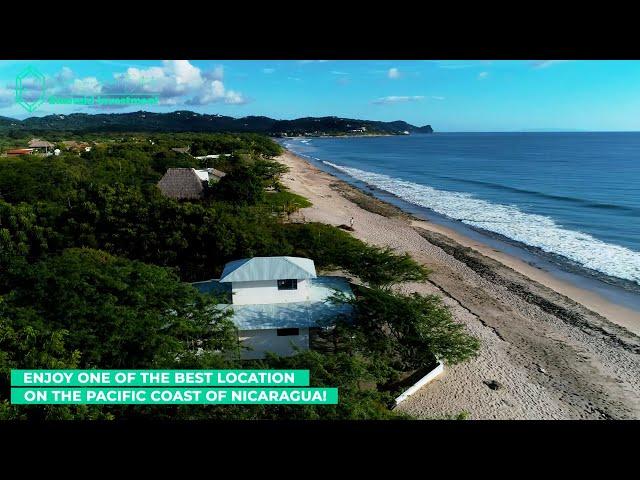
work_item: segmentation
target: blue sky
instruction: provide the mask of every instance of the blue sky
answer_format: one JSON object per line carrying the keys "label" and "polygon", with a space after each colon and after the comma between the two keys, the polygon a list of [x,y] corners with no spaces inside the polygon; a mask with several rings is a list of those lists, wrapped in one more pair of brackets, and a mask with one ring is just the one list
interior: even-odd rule
{"label": "blue sky", "polygon": [[[262,115],[283,119],[307,116],[336,116],[388,121],[404,120],[416,125],[430,124],[438,131],[512,131],[534,129],[554,129],[608,131],[640,131],[640,61],[575,61],[543,60],[483,61],[478,60],[376,61],[269,60],[251,61],[131,61],[0,61],[0,116],[23,118],[35,115],[103,112],[107,107],[43,105],[31,114],[15,102],[15,78],[29,66],[33,66],[46,77],[47,94],[70,95],[117,93],[123,92],[157,94],[161,104],[145,107],[150,111],[192,110],[197,112],[235,116]],[[140,110],[134,106],[107,110],[121,112]]]}

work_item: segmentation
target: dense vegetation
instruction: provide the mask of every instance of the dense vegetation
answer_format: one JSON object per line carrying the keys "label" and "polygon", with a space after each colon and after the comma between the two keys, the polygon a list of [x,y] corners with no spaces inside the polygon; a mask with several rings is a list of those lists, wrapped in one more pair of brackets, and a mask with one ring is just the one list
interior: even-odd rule
{"label": "dense vegetation", "polygon": [[[97,145],[89,152],[46,157],[0,158],[0,418],[115,418],[152,415],[156,418],[390,418],[399,416],[388,408],[395,392],[393,385],[404,373],[433,364],[436,357],[453,364],[471,357],[478,344],[457,325],[436,297],[400,296],[391,287],[398,282],[424,279],[427,272],[407,256],[365,244],[343,231],[327,225],[286,223],[287,215],[309,202],[285,189],[278,180],[285,167],[271,159],[281,148],[266,137],[250,134],[207,134],[187,133],[95,138]],[[19,408],[8,403],[10,368],[240,368],[234,331],[230,318],[213,310],[217,298],[200,294],[186,282],[216,278],[227,261],[258,255],[296,255],[312,257],[320,269],[341,268],[372,288],[361,288],[353,301],[357,314],[355,323],[338,321],[336,328],[325,334],[328,347],[287,358],[269,357],[251,368],[309,368],[314,386],[338,386],[341,400],[337,406],[224,406],[203,408],[196,406],[136,406],[120,407],[56,406]],[[210,189],[207,198],[196,202],[180,202],[163,197],[155,185],[169,166],[203,166],[199,160],[171,149],[188,144],[200,154],[229,153],[210,164],[228,174]]]}
{"label": "dense vegetation", "polygon": [[405,131],[420,133],[433,133],[431,126],[416,127],[403,121],[388,122],[331,117],[309,117],[290,120],[278,120],[261,116],[252,116],[237,118],[219,115],[202,114],[189,111],[178,111],[166,113],[148,112],[138,112],[111,114],[88,114],[78,113],[67,115],[50,115],[42,117],[32,117],[21,121],[14,119],[0,117],[0,131],[12,135],[18,135],[22,132],[41,134],[45,132],[79,132],[83,134],[99,132],[129,132],[133,131],[146,132],[251,132],[275,135],[283,134],[294,135],[302,135],[306,133],[339,135],[344,134],[354,134],[353,130],[365,127],[365,133],[392,134],[399,134]]}

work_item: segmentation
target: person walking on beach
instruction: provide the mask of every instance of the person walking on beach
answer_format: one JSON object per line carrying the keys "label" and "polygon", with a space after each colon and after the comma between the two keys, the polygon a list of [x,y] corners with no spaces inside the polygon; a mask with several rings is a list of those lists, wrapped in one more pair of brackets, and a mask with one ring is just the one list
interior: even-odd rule
{"label": "person walking on beach", "polygon": [[354,223],[354,217],[351,217],[350,220],[350,225],[351,229],[353,229]]}

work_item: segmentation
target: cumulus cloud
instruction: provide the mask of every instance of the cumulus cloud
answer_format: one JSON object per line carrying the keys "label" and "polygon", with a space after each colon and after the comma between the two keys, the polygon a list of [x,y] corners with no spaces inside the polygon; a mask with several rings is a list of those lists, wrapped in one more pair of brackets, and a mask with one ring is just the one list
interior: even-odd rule
{"label": "cumulus cloud", "polygon": [[[45,76],[46,95],[98,95],[102,94],[121,95],[157,95],[162,105],[203,105],[217,103],[236,105],[247,103],[248,99],[239,91],[228,88],[224,81],[224,67],[220,65],[204,71],[187,60],[165,60],[160,65],[143,67],[137,66],[130,66],[123,71],[113,73],[110,79],[102,80],[94,76],[78,77],[69,67],[63,67],[57,74]],[[25,98],[37,98],[42,90],[42,85],[32,79],[26,79],[23,83],[23,94]],[[7,84],[6,88],[0,87],[0,106],[15,103],[15,84]],[[114,108],[122,108],[125,106],[115,106]]]}
{"label": "cumulus cloud", "polygon": [[0,108],[4,108],[13,105],[15,102],[15,92],[7,88],[0,87]]}
{"label": "cumulus cloud", "polygon": [[480,80],[488,78],[489,74],[489,72],[485,71],[483,71],[478,74],[478,79],[480,79]]}
{"label": "cumulus cloud", "polygon": [[208,71],[204,72],[186,60],[164,60],[161,67],[156,66],[145,69],[129,68],[123,73],[114,75],[116,82],[109,88],[116,93],[122,93],[124,85],[126,92],[146,93],[159,95],[161,104],[170,105],[180,104],[183,98],[187,97],[183,103],[190,105],[204,105],[212,103],[243,104],[248,100],[239,92],[226,88],[224,84],[224,67],[220,65]]}
{"label": "cumulus cloud", "polygon": [[400,72],[398,68],[390,68],[387,73],[388,78],[392,79],[396,79],[400,78]]}
{"label": "cumulus cloud", "polygon": [[54,77],[58,83],[62,84],[66,84],[74,79],[75,76],[71,68],[64,66]]}
{"label": "cumulus cloud", "polygon": [[[200,69],[194,66],[188,60],[163,60],[163,69],[167,75],[175,79],[176,85],[184,85],[188,88],[193,88],[202,85],[203,81]],[[214,75],[218,77],[222,77],[223,73],[222,67],[216,67],[213,72]]]}
{"label": "cumulus cloud", "polygon": [[387,97],[382,97],[375,100],[371,103],[380,105],[401,103],[419,101],[426,99],[424,96],[385,96]]}
{"label": "cumulus cloud", "polygon": [[77,79],[79,78],[74,79],[69,88],[70,92],[74,95],[94,95],[102,93],[102,86],[96,77],[85,77],[87,78]]}
{"label": "cumulus cloud", "polygon": [[[104,85],[106,93],[146,93],[159,95],[164,100],[192,93],[203,87],[206,81],[199,69],[186,60],[164,60],[161,67],[155,66],[144,69],[130,67],[124,72],[114,74],[114,82]],[[219,74],[221,72],[215,72],[211,75]]]}
{"label": "cumulus cloud", "polygon": [[227,90],[221,80],[213,80],[204,89],[191,99],[186,102],[189,105],[203,105],[221,102],[227,104],[235,104],[235,105],[247,103],[247,100],[243,97],[241,93],[231,90]]}
{"label": "cumulus cloud", "polygon": [[538,69],[547,68],[557,64],[568,62],[570,60],[542,60],[540,61],[536,61],[532,62],[532,67]]}
{"label": "cumulus cloud", "polygon": [[[100,81],[95,77],[86,77],[80,78],[75,76],[74,72],[69,67],[63,66],[58,73],[50,75],[44,75],[44,92],[45,96],[60,95],[92,95],[102,93],[102,86]],[[28,102],[36,101],[43,94],[43,85],[41,81],[32,76],[23,77],[21,84],[22,99]],[[15,103],[16,87],[15,83],[10,82],[5,89],[0,88],[2,92],[2,104],[6,105],[9,97],[7,91],[13,100],[11,104]]]}
{"label": "cumulus cloud", "polygon": [[220,65],[218,65],[211,70],[203,73],[204,78],[211,80],[223,80],[224,74],[224,66]]}

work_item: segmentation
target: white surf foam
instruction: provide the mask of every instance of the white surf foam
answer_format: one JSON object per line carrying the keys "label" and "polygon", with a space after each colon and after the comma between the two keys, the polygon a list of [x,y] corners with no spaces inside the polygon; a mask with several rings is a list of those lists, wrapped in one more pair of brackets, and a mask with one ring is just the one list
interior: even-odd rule
{"label": "white surf foam", "polygon": [[640,284],[640,253],[621,246],[604,242],[586,233],[565,229],[546,216],[521,212],[516,206],[510,205],[496,204],[474,197],[469,193],[445,191],[379,174],[324,161],[322,162],[359,180],[398,196],[404,200],[419,206],[428,208],[436,212],[469,225],[497,233],[509,238],[541,249],[546,252],[563,256],[586,267],[608,275],[632,281]]}

